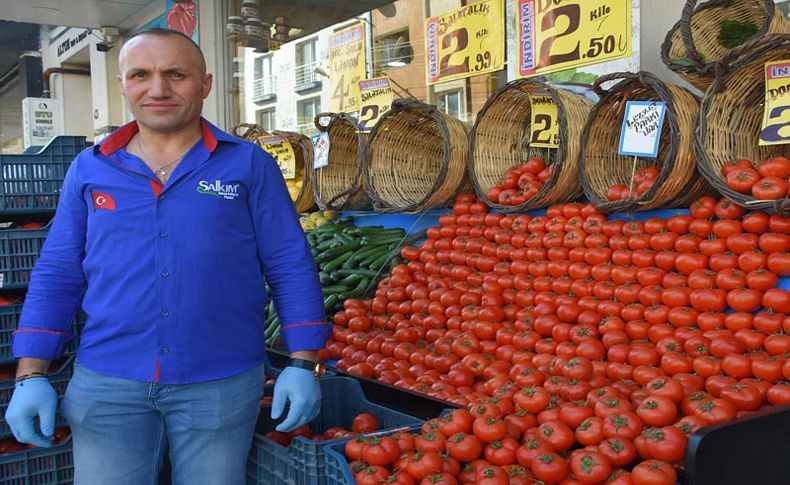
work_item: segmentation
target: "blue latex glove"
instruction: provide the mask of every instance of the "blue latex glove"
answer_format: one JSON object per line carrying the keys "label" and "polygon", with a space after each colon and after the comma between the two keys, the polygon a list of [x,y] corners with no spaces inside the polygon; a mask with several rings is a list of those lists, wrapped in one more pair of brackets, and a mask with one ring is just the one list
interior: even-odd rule
{"label": "blue latex glove", "polygon": [[286,367],[276,380],[272,404],[271,418],[275,420],[279,419],[283,412],[286,402],[290,402],[289,412],[285,420],[276,427],[276,431],[285,432],[291,431],[302,425],[308,423],[317,417],[321,408],[321,392],[319,383],[312,371],[295,367]]}
{"label": "blue latex glove", "polygon": [[[51,447],[54,434],[55,422],[55,416],[57,405],[57,393],[46,377],[37,377],[24,380],[15,384],[15,389],[5,414],[5,418],[15,438],[20,442],[34,445],[40,447]],[[38,416],[41,427],[40,433],[35,428],[35,420]]]}

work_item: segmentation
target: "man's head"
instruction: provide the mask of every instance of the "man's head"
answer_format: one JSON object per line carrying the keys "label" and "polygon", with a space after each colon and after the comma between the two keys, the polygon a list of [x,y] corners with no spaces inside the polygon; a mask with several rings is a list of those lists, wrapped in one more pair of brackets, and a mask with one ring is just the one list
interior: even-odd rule
{"label": "man's head", "polygon": [[206,73],[206,64],[202,53],[197,45],[188,37],[176,31],[156,28],[140,32],[127,39],[119,55],[119,80],[122,92],[134,116],[142,126],[156,132],[171,133],[189,127],[199,119],[204,99],[208,96],[212,83],[212,76]]}

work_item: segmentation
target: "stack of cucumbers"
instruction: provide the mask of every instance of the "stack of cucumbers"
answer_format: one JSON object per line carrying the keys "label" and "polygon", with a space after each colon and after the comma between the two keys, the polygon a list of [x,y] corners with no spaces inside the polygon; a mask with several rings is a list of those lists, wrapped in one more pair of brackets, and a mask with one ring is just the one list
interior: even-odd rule
{"label": "stack of cucumbers", "polygon": [[[362,297],[375,287],[378,280],[389,275],[392,268],[403,262],[399,250],[405,245],[409,245],[426,236],[424,231],[408,236],[402,228],[385,228],[381,226],[356,227],[353,223],[353,219],[346,216],[307,232],[307,238],[319,270],[319,276],[322,287],[326,315],[330,317],[342,308],[344,299]],[[280,322],[271,299],[266,308],[266,345],[272,346],[279,335],[280,329]]]}

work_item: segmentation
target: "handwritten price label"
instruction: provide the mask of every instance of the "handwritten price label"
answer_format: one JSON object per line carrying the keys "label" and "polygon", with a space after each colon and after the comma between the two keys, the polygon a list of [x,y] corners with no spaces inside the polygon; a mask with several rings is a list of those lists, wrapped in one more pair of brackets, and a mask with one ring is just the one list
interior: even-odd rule
{"label": "handwritten price label", "polygon": [[790,143],[790,59],[765,63],[765,96],[764,113],[761,131],[759,137],[759,145],[764,146],[784,144]]}
{"label": "handwritten price label", "polygon": [[285,137],[275,136],[263,136],[259,138],[259,145],[273,157],[280,168],[284,179],[294,179],[296,176],[296,161],[294,152],[291,144]]}
{"label": "handwritten price label", "polygon": [[388,76],[359,81],[360,97],[360,107],[361,105],[359,126],[361,131],[367,132],[371,131],[373,127],[384,114],[390,110],[393,100],[393,95],[391,86]]}
{"label": "handwritten price label", "polygon": [[530,147],[557,148],[559,145],[559,128],[557,107],[552,98],[545,90],[541,89],[529,90],[531,104]]}
{"label": "handwritten price label", "polygon": [[331,110],[335,112],[353,112],[359,110],[359,95],[358,82],[366,77],[365,34],[362,22],[349,27],[333,33],[330,38],[329,60],[330,76]]}
{"label": "handwritten price label", "polygon": [[426,19],[426,55],[427,83],[430,85],[451,80],[469,77],[488,72],[498,71],[504,67],[505,36],[503,0],[489,0],[476,3],[444,14]]}
{"label": "handwritten price label", "polygon": [[632,56],[631,42],[631,0],[570,0],[559,2],[555,0],[517,0],[517,34],[519,73],[522,78],[589,65]]}
{"label": "handwritten price label", "polygon": [[659,148],[660,135],[666,110],[666,103],[654,101],[627,101],[625,113],[621,130],[619,150],[619,154],[623,155],[656,158]]}

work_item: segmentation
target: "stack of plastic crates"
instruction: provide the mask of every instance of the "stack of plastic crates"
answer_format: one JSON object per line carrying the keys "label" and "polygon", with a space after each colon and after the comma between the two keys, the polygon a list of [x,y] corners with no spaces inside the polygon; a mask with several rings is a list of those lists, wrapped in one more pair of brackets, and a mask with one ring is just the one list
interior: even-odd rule
{"label": "stack of plastic crates", "polygon": [[[63,437],[68,435],[65,419],[58,414],[56,421],[56,446],[46,449],[30,447],[16,443],[4,418],[14,387],[15,363],[11,349],[13,334],[18,325],[26,289],[29,283],[32,270],[39,256],[56,208],[65,175],[71,162],[85,146],[85,137],[60,136],[55,138],[36,154],[0,155],[0,223],[13,222],[10,228],[0,229],[0,485],[64,485],[73,483],[73,464],[71,440]],[[77,344],[76,338],[62,360],[51,363],[49,379],[61,398],[73,371],[73,357]],[[74,323],[73,331],[76,336],[84,323],[84,315],[80,312]],[[39,223],[45,226],[26,229],[16,227],[20,221]]]}

